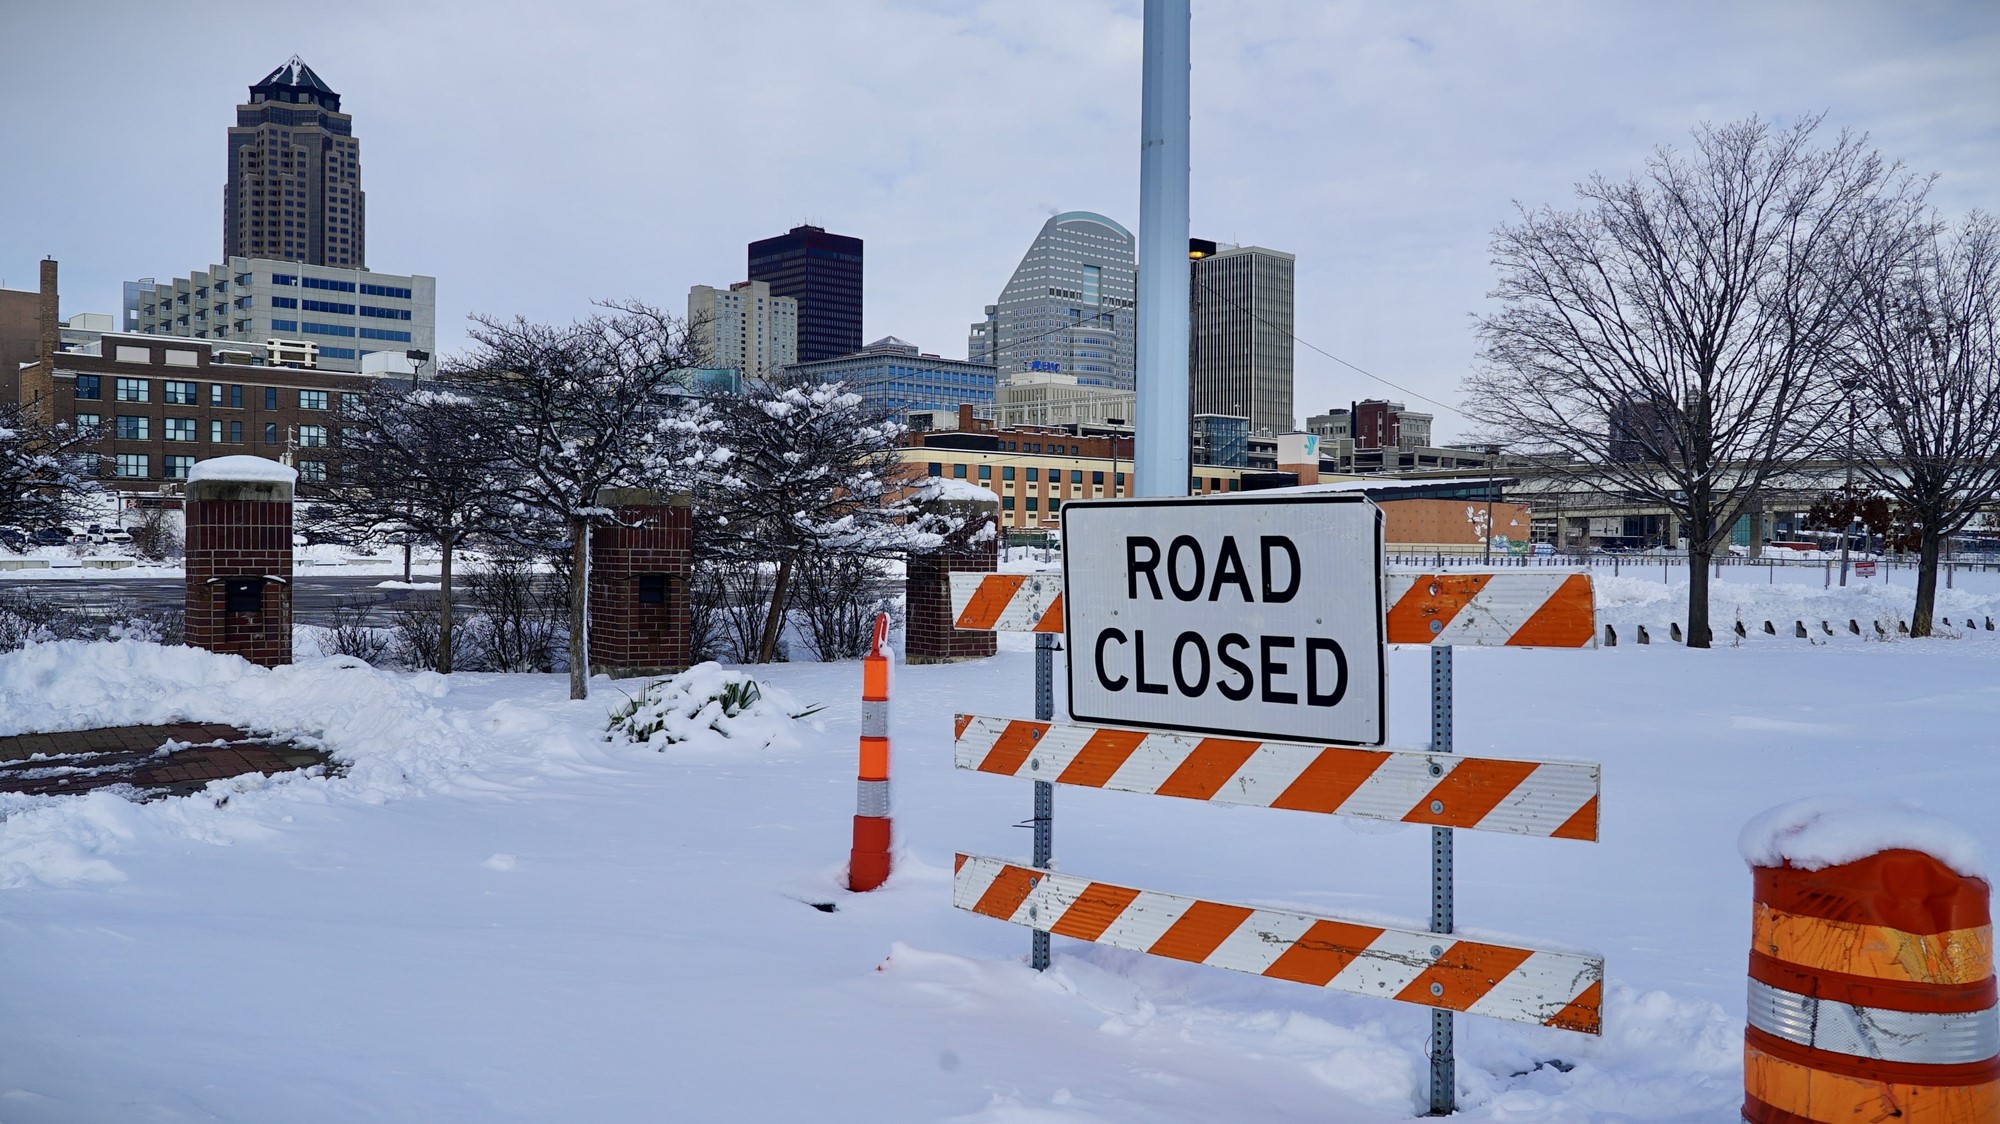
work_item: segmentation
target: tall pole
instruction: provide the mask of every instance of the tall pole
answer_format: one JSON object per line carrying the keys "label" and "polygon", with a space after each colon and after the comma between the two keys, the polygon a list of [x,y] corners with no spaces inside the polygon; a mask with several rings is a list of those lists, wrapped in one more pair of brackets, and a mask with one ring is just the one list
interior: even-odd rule
{"label": "tall pole", "polygon": [[1138,329],[1134,473],[1135,494],[1144,497],[1186,496],[1190,472],[1188,363],[1190,281],[1188,252],[1190,23],[1189,0],[1144,0],[1143,31],[1141,183],[1138,295]]}
{"label": "tall pole", "polygon": [[[1843,496],[1843,504],[1854,504],[1853,483],[1855,408],[1852,382],[1843,381],[1842,386],[1847,391],[1849,420],[1844,461],[1846,474]],[[1854,523],[1859,515],[1858,508],[1843,525],[1840,559],[1839,585],[1844,588],[1848,584],[1849,562],[1849,544],[1852,537]]]}

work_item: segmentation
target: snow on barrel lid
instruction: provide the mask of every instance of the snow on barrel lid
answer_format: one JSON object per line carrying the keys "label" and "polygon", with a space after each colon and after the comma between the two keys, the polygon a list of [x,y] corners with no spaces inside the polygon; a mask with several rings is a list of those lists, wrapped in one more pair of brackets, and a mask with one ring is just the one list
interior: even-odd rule
{"label": "snow on barrel lid", "polygon": [[1928,854],[1964,877],[1984,878],[1984,854],[1979,842],[1963,829],[1908,802],[1871,802],[1848,797],[1825,796],[1798,800],[1761,813],[1745,826],[1739,838],[1740,853],[1754,868],[1786,865],[1809,872],[1853,862],[1887,850],[1910,850]]}
{"label": "snow on barrel lid", "polygon": [[188,473],[187,482],[191,484],[206,480],[241,482],[276,482],[295,484],[297,479],[296,469],[270,459],[252,455],[229,455],[204,459],[196,462]]}

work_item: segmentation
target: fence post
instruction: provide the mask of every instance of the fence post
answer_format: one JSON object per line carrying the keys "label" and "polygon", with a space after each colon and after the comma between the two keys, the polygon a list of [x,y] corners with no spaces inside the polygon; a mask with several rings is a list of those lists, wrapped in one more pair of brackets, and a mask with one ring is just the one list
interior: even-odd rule
{"label": "fence post", "polygon": [[[1448,1116],[1455,1110],[1454,1016],[1450,1010],[1434,1009],[1431,1014],[1429,1116]],[[1452,829],[1433,826],[1431,856],[1432,892],[1431,933],[1448,934],[1454,930],[1454,855]],[[1438,754],[1453,753],[1452,708],[1452,646],[1441,644],[1430,647],[1431,683],[1431,751]]]}
{"label": "fence post", "polygon": [[1801,801],[1764,813],[1745,828],[1740,843],[1754,875],[1753,932],[1749,965],[1743,1117],[1750,1124],[1879,1120],[1924,1124],[2000,1119],[2000,1010],[1996,1010],[1989,883],[1969,870],[1975,841],[1952,825],[1900,808],[1876,809],[1830,801]]}

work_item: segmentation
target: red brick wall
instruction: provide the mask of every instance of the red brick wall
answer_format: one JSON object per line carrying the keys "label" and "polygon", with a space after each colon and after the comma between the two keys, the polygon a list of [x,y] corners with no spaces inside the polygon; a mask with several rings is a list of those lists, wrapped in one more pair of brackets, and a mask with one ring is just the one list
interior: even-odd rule
{"label": "red brick wall", "polygon": [[[688,667],[691,646],[687,594],[691,565],[691,510],[684,500],[674,503],[610,503],[619,525],[599,525],[592,530],[589,587],[589,663],[592,671],[618,676],[667,673]],[[668,574],[666,605],[639,603],[639,576],[645,574]]]}
{"label": "red brick wall", "polygon": [[959,572],[995,573],[998,559],[997,505],[984,502],[938,552],[910,555],[907,560],[905,661],[912,664],[933,663],[995,656],[998,636],[985,631],[962,631],[954,628],[948,574]]}
{"label": "red brick wall", "polygon": [[[263,667],[292,663],[292,508],[288,487],[204,480],[190,486],[186,508],[185,593],[186,643],[216,652],[239,655]],[[226,579],[239,577],[280,578],[264,582],[258,612],[226,612]],[[272,498],[282,488],[283,498]]]}

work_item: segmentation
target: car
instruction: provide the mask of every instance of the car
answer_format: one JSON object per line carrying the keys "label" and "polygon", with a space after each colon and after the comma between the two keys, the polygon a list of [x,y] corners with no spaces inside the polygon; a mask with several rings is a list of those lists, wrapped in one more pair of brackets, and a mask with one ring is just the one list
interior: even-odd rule
{"label": "car", "polygon": [[16,553],[25,550],[29,544],[29,537],[18,528],[0,528],[0,545]]}
{"label": "car", "polygon": [[72,529],[65,527],[46,527],[33,532],[32,540],[35,545],[46,546],[56,546],[67,545],[75,537],[75,533]]}

